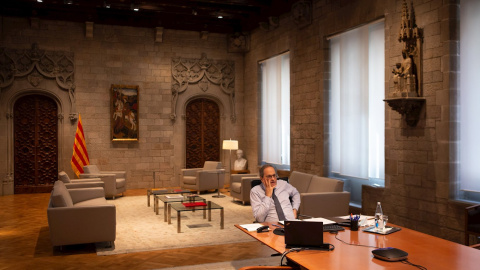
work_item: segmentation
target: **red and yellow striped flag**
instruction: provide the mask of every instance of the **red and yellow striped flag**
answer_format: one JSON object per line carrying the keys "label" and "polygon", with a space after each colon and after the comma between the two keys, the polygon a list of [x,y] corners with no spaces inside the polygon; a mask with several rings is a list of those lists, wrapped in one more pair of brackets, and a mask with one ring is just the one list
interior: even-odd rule
{"label": "red and yellow striped flag", "polygon": [[79,118],[75,136],[75,139],[73,147],[73,153],[71,161],[71,165],[73,170],[75,174],[76,174],[78,178],[80,174],[84,172],[82,167],[89,164],[89,159],[87,151],[84,133],[80,115],[79,113]]}

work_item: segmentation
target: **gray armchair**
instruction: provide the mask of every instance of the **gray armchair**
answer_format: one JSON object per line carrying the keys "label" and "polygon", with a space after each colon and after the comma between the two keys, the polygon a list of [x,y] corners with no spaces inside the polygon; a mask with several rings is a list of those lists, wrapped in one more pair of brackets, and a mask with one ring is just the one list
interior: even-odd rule
{"label": "gray armchair", "polygon": [[105,185],[103,181],[102,182],[100,178],[78,179],[70,179],[68,175],[64,171],[60,171],[58,174],[58,179],[64,183],[67,189],[76,188],[82,188],[99,187],[104,188]]}
{"label": "gray armchair", "polygon": [[58,246],[89,243],[104,242],[108,242],[112,243],[116,238],[116,206],[108,203],[105,198],[104,189],[99,187],[93,188],[87,188],[67,189],[62,181],[55,181],[47,210],[47,215],[51,241],[53,246]]}
{"label": "gray armchair", "polygon": [[316,217],[326,217],[343,216],[349,214],[349,209],[350,193],[343,191],[344,182],[340,180],[294,171],[290,174],[289,182],[299,191],[301,198],[301,206],[300,204],[299,214]]}
{"label": "gray armchair", "polygon": [[182,188],[195,190],[199,193],[205,190],[218,189],[223,187],[225,176],[225,171],[222,167],[222,163],[214,161],[205,161],[203,168],[182,169],[182,173],[181,186]]}
{"label": "gray armchair", "polygon": [[230,178],[230,194],[233,198],[234,200],[236,199],[240,200],[244,204],[248,203],[250,202],[250,198],[251,182],[256,179],[259,180],[260,178],[258,174],[232,174]]}
{"label": "gray armchair", "polygon": [[122,193],[122,197],[126,189],[126,171],[100,171],[96,165],[87,165],[83,167],[84,173],[80,174],[80,179],[96,178],[100,178],[105,184],[105,195],[114,199],[116,195]]}

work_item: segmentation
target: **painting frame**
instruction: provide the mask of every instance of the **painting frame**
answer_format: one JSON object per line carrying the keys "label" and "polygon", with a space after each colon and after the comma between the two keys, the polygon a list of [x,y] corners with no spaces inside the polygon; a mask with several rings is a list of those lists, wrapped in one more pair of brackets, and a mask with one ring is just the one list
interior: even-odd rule
{"label": "painting frame", "polygon": [[112,84],[110,88],[110,102],[111,112],[110,116],[111,126],[111,139],[113,142],[118,141],[139,141],[139,85],[134,85]]}

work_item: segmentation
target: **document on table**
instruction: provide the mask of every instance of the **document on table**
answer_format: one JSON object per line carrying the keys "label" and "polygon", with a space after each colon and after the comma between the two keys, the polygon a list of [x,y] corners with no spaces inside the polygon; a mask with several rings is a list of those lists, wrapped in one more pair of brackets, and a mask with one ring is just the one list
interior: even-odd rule
{"label": "document on table", "polygon": [[256,231],[258,228],[263,226],[262,224],[258,223],[254,223],[252,224],[248,224],[238,225],[248,231]]}

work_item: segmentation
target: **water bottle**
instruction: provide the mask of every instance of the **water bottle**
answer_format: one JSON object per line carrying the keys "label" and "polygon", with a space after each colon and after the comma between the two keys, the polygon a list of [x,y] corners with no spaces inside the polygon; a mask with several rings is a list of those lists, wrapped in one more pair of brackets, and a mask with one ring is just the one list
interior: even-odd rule
{"label": "water bottle", "polygon": [[384,226],[383,221],[383,213],[382,209],[381,204],[382,203],[378,202],[377,203],[375,214],[375,226],[376,230],[380,230],[383,229]]}

